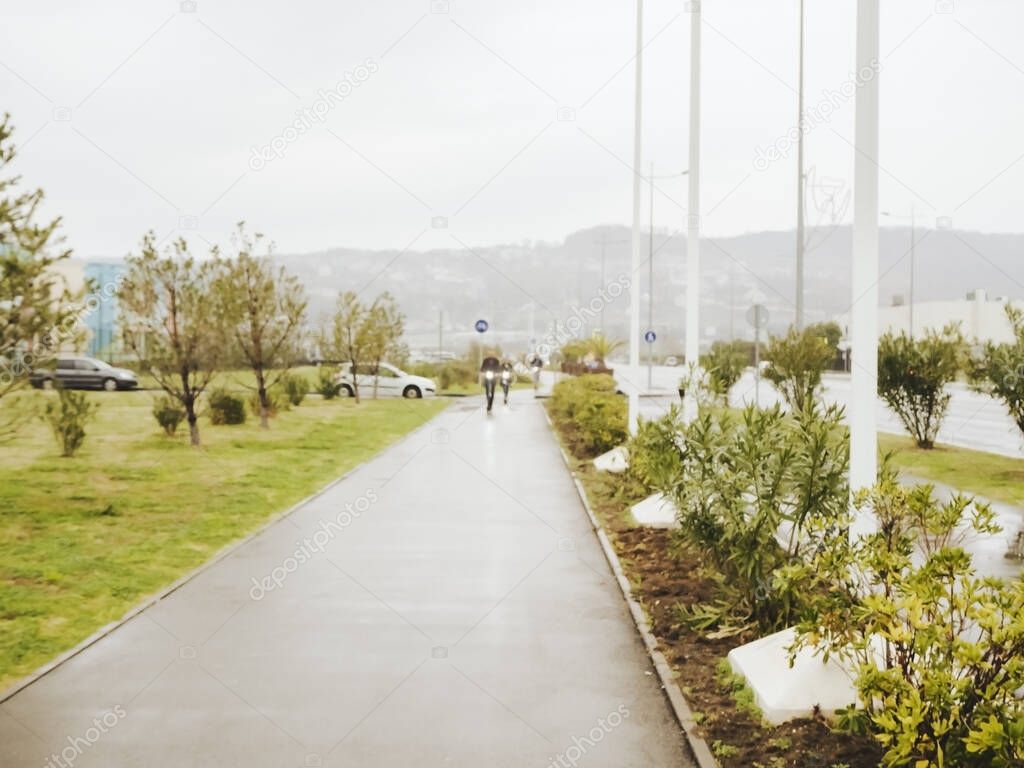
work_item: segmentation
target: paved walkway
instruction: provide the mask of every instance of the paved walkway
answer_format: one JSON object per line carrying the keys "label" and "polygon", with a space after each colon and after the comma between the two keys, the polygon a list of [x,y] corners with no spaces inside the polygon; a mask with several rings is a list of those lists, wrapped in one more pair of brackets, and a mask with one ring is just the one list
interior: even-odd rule
{"label": "paved walkway", "polygon": [[76,657],[0,705],[0,767],[52,766],[160,767],[459,766],[627,766],[669,768],[692,764],[552,439],[539,406],[525,391],[487,418],[475,398],[461,403]]}

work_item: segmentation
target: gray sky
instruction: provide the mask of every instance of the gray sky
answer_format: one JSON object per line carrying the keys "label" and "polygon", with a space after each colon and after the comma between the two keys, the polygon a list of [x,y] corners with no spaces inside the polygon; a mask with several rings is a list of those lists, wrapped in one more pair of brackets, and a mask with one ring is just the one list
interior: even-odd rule
{"label": "gray sky", "polygon": [[[49,194],[48,211],[65,216],[65,233],[79,256],[122,256],[149,227],[164,237],[177,229],[223,243],[233,222],[245,218],[288,252],[343,246],[375,248],[452,247],[451,233],[470,244],[561,238],[573,230],[600,223],[628,223],[631,209],[634,2],[451,0],[448,13],[431,13],[431,0],[299,0],[287,3],[199,0],[193,12],[179,2],[0,2],[0,107],[11,112],[18,127],[19,173]],[[954,0],[952,13],[936,13],[945,0],[890,0],[882,5],[882,208],[908,212],[912,201],[927,226],[948,215],[957,228],[1020,232],[1024,178],[1024,58],[1019,45],[1024,6],[1012,0]],[[795,154],[757,167],[758,149],[770,147],[796,123],[796,0],[704,0],[703,227],[712,236],[794,226]],[[807,0],[807,108],[834,112],[809,130],[806,158],[819,182],[842,189],[852,180],[853,97],[841,94],[854,69],[855,1]],[[658,174],[677,173],[686,165],[689,18],[681,0],[648,0],[645,25],[645,165],[653,159]],[[317,109],[318,90],[335,89],[344,75],[370,60],[368,77],[297,137],[282,134],[302,109]],[[663,180],[655,201],[658,226],[676,229],[684,224],[685,181]],[[282,155],[251,167],[252,151],[275,140]],[[449,217],[449,231],[429,229],[433,216]],[[574,120],[559,120],[559,107],[574,109]]]}

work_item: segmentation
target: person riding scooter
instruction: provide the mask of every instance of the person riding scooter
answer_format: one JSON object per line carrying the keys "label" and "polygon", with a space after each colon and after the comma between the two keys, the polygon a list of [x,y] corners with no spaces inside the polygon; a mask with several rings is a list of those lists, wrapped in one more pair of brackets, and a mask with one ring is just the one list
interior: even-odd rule
{"label": "person riding scooter", "polygon": [[509,398],[509,392],[512,381],[514,370],[511,362],[506,360],[502,365],[501,370],[501,385],[503,390],[504,400],[504,404],[508,406]]}
{"label": "person riding scooter", "polygon": [[498,358],[489,356],[483,359],[480,370],[485,392],[487,406],[486,408],[489,413],[492,408],[495,391],[496,380],[501,376],[503,366]]}

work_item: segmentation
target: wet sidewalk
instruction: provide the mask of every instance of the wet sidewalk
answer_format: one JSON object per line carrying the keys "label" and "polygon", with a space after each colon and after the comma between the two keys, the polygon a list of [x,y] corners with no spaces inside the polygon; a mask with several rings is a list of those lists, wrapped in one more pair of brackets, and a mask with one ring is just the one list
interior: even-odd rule
{"label": "wet sidewalk", "polygon": [[533,392],[514,392],[512,406],[484,415],[478,398],[467,398],[60,667],[0,705],[0,767],[64,765],[158,768],[214,765],[277,768],[325,766],[528,766],[570,765],[667,768],[691,765],[682,734],[673,719]]}

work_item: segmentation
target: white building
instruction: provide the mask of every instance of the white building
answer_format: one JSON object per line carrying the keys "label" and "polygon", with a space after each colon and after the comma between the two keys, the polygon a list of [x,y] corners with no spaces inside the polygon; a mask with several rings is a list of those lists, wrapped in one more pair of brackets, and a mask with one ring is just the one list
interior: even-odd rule
{"label": "white building", "polygon": [[[913,305],[913,330],[915,337],[929,330],[940,330],[949,323],[958,323],[967,341],[990,341],[998,343],[1011,342],[1015,339],[1005,311],[1006,305],[1010,304],[1024,310],[1024,301],[1012,300],[1005,296],[990,299],[985,289],[976,289],[968,293],[964,299],[920,302]],[[879,333],[909,333],[911,328],[911,307],[903,302],[903,296],[895,296],[892,306],[879,308]],[[844,338],[848,338],[850,317],[848,313],[835,318],[843,330]]]}

